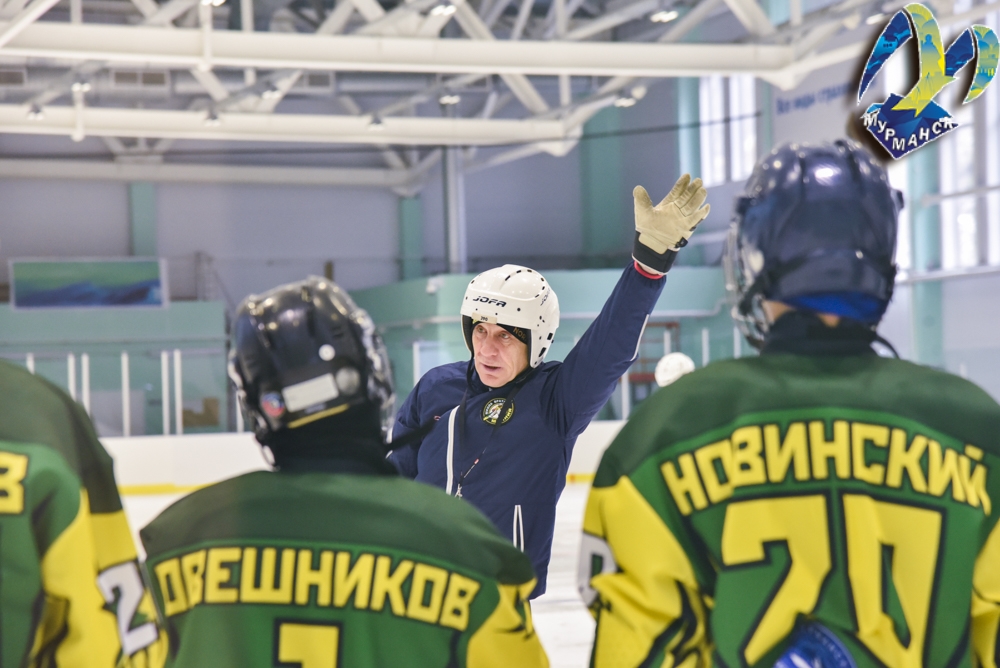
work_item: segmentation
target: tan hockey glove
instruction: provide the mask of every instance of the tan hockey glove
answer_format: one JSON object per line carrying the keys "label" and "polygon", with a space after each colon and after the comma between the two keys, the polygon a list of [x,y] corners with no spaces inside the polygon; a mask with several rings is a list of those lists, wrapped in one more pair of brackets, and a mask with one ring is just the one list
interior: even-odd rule
{"label": "tan hockey glove", "polygon": [[699,223],[706,218],[711,208],[705,203],[707,192],[699,177],[692,181],[690,174],[684,174],[662,201],[654,207],[646,190],[640,185],[633,190],[635,217],[636,235],[633,247],[633,257],[648,273],[664,275],[673,263],[678,250],[685,245]]}

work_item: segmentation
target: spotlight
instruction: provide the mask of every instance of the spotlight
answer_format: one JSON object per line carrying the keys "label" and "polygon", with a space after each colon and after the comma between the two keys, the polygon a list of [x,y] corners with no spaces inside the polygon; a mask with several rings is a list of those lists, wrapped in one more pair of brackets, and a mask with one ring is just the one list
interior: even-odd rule
{"label": "spotlight", "polygon": [[679,12],[674,10],[667,11],[665,10],[654,13],[650,16],[650,20],[657,23],[667,23],[674,20],[679,17]]}
{"label": "spotlight", "polygon": [[878,13],[868,17],[865,21],[866,25],[872,25],[876,24],[880,22],[885,18],[885,14],[881,13]]}
{"label": "spotlight", "polygon": [[460,96],[456,94],[445,94],[439,97],[439,104],[448,106],[449,105],[457,105],[460,101]]}
{"label": "spotlight", "polygon": [[279,89],[275,86],[273,84],[269,84],[267,88],[262,92],[261,97],[265,100],[273,100],[277,99],[281,97],[281,93]]}
{"label": "spotlight", "polygon": [[74,82],[71,87],[71,92],[79,94],[80,93],[85,93],[89,92],[92,88],[91,84],[87,82]]}
{"label": "spotlight", "polygon": [[205,126],[210,127],[217,127],[221,124],[221,120],[216,110],[211,108],[207,113],[204,122]]}
{"label": "spotlight", "polygon": [[430,15],[444,17],[453,15],[457,11],[457,7],[452,4],[449,3],[445,4],[440,4],[436,6],[430,11]]}
{"label": "spotlight", "polygon": [[614,102],[615,107],[623,108],[627,108],[635,105],[637,101],[632,97],[622,96],[617,98]]}
{"label": "spotlight", "polygon": [[377,115],[372,115],[371,119],[367,127],[368,131],[379,132],[384,130],[384,124],[381,118]]}
{"label": "spotlight", "polygon": [[41,106],[37,104],[32,104],[29,109],[27,115],[27,119],[33,121],[40,121],[44,119],[45,115],[43,110]]}

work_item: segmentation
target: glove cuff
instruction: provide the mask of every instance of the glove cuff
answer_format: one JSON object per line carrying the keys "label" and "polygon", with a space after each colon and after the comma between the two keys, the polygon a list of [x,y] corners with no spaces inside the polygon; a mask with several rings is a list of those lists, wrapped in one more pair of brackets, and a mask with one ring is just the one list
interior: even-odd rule
{"label": "glove cuff", "polygon": [[[677,255],[678,251],[669,249],[662,253],[657,253],[639,241],[640,233],[636,231],[633,247],[632,255],[634,260],[654,270],[664,274],[668,272],[674,261]],[[687,244],[687,239],[683,239],[678,246],[682,247]]]}

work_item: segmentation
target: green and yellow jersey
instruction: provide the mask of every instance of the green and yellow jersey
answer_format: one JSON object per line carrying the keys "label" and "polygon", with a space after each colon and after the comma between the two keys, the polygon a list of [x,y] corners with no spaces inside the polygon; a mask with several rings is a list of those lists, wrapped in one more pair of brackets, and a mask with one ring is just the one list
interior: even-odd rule
{"label": "green and yellow jersey", "polygon": [[101,445],[85,412],[58,388],[19,367],[0,361],[0,435],[0,666],[48,666],[141,667],[162,666],[166,651],[165,637],[160,634],[152,601],[141,579],[136,552],[115,483],[112,461]]}
{"label": "green and yellow jersey", "polygon": [[592,666],[676,666],[771,667],[780,656],[797,624],[812,620],[832,630],[860,668],[930,668],[977,665],[996,668],[1000,591],[1000,531],[993,505],[1000,497],[1000,406],[976,386],[960,378],[898,360],[866,356],[813,356],[778,354],[712,364],[657,392],[642,404],[603,457],[586,508],[581,563],[581,591],[598,621]]}
{"label": "green and yellow jersey", "polygon": [[140,532],[147,552],[147,570],[171,642],[168,665],[189,668],[300,666],[304,668],[429,667],[531,667],[548,665],[525,602],[536,582],[529,561],[473,507],[434,488],[394,476],[282,471],[249,473],[199,491],[177,502]]}

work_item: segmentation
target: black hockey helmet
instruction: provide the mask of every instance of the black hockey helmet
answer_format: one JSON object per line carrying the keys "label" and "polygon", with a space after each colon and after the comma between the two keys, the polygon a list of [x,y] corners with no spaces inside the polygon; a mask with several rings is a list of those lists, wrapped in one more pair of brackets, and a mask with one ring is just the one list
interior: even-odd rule
{"label": "black hockey helmet", "polygon": [[883,315],[893,293],[896,268],[894,261],[898,214],[903,205],[902,194],[892,189],[883,168],[864,148],[849,139],[822,144],[786,144],[775,149],[757,164],[736,207],[724,258],[726,282],[735,321],[750,343],[759,349],[769,328],[763,309],[763,300],[781,301],[804,311],[833,313],[874,328]]}
{"label": "black hockey helmet", "polygon": [[252,427],[259,442],[272,448],[279,442],[285,443],[302,427],[302,433],[335,433],[345,430],[357,434],[384,435],[392,415],[395,398],[388,355],[383,342],[367,312],[357,306],[346,292],[329,280],[312,276],[306,280],[277,287],[263,294],[249,296],[238,307],[232,327],[232,339],[228,368],[248,424]]}

